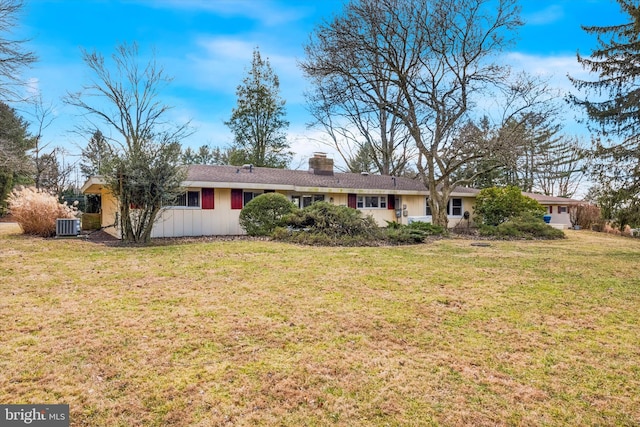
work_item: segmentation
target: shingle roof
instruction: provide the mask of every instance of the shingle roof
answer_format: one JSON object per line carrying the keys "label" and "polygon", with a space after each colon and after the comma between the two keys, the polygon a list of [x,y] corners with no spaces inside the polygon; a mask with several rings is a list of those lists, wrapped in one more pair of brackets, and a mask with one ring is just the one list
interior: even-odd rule
{"label": "shingle roof", "polygon": [[259,167],[248,168],[231,166],[197,165],[189,165],[186,182],[199,183],[259,184],[258,185],[283,187],[332,188],[397,191],[406,191],[427,194],[427,189],[420,181],[402,177],[395,177],[371,174],[367,175],[352,173],[336,173],[332,175],[317,175],[308,171],[278,169]]}
{"label": "shingle roof", "polygon": [[550,196],[545,195],[536,193],[523,192],[523,195],[527,196],[536,200],[540,203],[545,204],[558,204],[562,205],[567,204],[574,204],[583,203],[581,201],[569,198]]}
{"label": "shingle roof", "polygon": [[[367,175],[352,173],[336,173],[332,175],[317,175],[308,171],[280,169],[257,167],[248,168],[232,166],[204,165],[189,165],[187,171],[186,184],[195,186],[218,185],[228,185],[235,188],[242,188],[244,184],[251,184],[267,189],[269,186],[294,190],[301,187],[308,188],[320,188],[385,191],[390,193],[405,192],[428,195],[428,191],[420,180],[382,175]],[[543,204],[556,204],[563,205],[583,203],[574,199],[550,196],[534,193],[524,193],[523,194],[534,199]],[[451,196],[475,197],[480,190],[467,187],[455,187]],[[100,177],[91,177],[84,185],[82,191],[87,191],[91,185],[104,184],[104,180]]]}

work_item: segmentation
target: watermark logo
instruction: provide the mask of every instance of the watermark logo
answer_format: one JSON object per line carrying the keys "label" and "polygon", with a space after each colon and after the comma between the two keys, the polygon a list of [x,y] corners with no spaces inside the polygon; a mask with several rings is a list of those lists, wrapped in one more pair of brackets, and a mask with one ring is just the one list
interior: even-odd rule
{"label": "watermark logo", "polygon": [[41,427],[69,427],[69,405],[63,404],[48,405],[44,404],[29,405],[25,404],[0,404],[0,427],[32,426]]}

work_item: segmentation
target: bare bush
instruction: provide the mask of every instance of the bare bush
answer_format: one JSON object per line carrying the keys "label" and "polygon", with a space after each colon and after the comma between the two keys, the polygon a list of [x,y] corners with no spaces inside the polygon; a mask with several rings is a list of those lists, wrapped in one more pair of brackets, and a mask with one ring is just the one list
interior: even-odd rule
{"label": "bare bush", "polygon": [[602,215],[599,207],[595,205],[587,203],[583,203],[575,206],[571,206],[569,210],[571,224],[574,226],[579,226],[583,229],[590,229],[594,225],[602,223]]}
{"label": "bare bush", "polygon": [[77,211],[75,208],[59,202],[55,196],[45,191],[32,187],[15,189],[8,198],[8,205],[10,213],[21,226],[25,234],[35,235],[43,237],[50,237],[56,234],[56,218],[75,218]]}

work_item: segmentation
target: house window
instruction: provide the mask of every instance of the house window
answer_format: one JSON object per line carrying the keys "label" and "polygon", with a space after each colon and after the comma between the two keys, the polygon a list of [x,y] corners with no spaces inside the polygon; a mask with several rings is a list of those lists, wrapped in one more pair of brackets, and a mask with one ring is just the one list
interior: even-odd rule
{"label": "house window", "polygon": [[362,209],[362,208],[375,209],[387,209],[387,203],[388,199],[387,196],[357,196],[357,200],[356,207]]}
{"label": "house window", "polygon": [[[447,207],[447,216],[463,216],[463,206],[461,198],[453,198],[448,200]],[[429,198],[426,198],[426,208],[425,215],[429,216],[433,215],[432,214],[431,208],[429,204]]]}
{"label": "house window", "polygon": [[246,206],[250,201],[264,193],[260,192],[249,192],[245,191],[244,193],[243,191],[243,206]]}
{"label": "house window", "polygon": [[461,216],[463,215],[462,204],[462,199],[460,198],[452,198],[454,199],[449,199],[447,210],[449,216]]}
{"label": "house window", "polygon": [[563,213],[567,213],[567,207],[565,206],[559,206],[558,209],[558,213],[562,214]]}
{"label": "house window", "polygon": [[325,195],[318,194],[314,195],[293,195],[291,198],[292,203],[296,206],[300,208],[305,208],[316,202],[325,200]]}
{"label": "house window", "polygon": [[236,209],[241,209],[248,203],[256,197],[264,193],[258,192],[244,191],[241,189],[231,189],[231,209],[238,210]]}
{"label": "house window", "polygon": [[177,197],[174,206],[185,207],[200,207],[200,191],[187,191]]}

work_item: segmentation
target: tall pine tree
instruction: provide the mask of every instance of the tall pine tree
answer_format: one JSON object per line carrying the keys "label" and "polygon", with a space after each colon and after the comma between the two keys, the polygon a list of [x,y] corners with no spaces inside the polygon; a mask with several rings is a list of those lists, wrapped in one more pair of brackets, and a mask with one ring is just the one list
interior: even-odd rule
{"label": "tall pine tree", "polygon": [[[599,79],[589,81],[572,78],[574,86],[585,93],[585,99],[573,95],[572,100],[574,104],[583,108],[587,114],[591,128],[601,137],[595,140],[592,152],[593,158],[593,173],[599,187],[608,189],[603,194],[611,200],[601,202],[619,206],[620,219],[630,225],[640,225],[640,215],[636,218],[631,218],[624,211],[638,212],[640,190],[640,6],[636,0],[617,0],[628,22],[619,25],[601,26],[583,26],[586,32],[596,37],[597,46],[588,57],[578,54],[577,59],[586,70],[597,75]],[[620,223],[621,228],[626,224]]]}
{"label": "tall pine tree", "polygon": [[34,144],[34,139],[28,132],[28,123],[16,113],[16,111],[0,100],[0,216],[4,214],[6,210],[6,198],[11,191],[15,183],[23,183],[29,181],[33,171],[34,165],[27,152],[33,148]]}
{"label": "tall pine tree", "polygon": [[96,130],[92,135],[85,149],[82,150],[82,159],[80,165],[80,170],[85,177],[89,177],[99,175],[103,175],[109,172],[110,163],[114,158],[114,151],[109,143],[100,130]]}
{"label": "tall pine tree", "polygon": [[289,123],[285,118],[285,101],[279,96],[279,79],[272,69],[268,60],[263,60],[258,49],[254,49],[252,64],[247,76],[237,88],[237,106],[233,109],[230,120],[224,123],[230,128],[234,136],[233,150],[239,154],[233,163],[248,163],[258,166],[285,168],[293,155],[288,151],[290,147],[286,139],[286,133]]}

